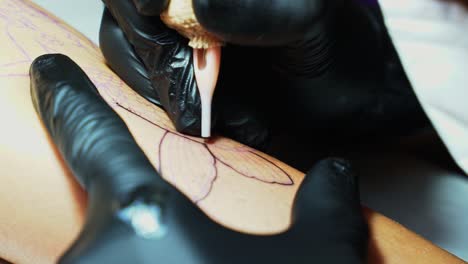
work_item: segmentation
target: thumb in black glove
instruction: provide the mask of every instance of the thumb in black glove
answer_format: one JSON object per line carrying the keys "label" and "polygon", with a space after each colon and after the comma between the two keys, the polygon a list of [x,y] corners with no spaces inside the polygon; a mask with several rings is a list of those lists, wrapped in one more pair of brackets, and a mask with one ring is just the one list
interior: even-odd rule
{"label": "thumb in black glove", "polygon": [[296,198],[293,213],[293,223],[290,229],[282,234],[267,236],[253,236],[232,231],[213,222],[176,189],[166,183],[154,169],[131,135],[124,123],[99,95],[92,83],[81,69],[66,56],[50,54],[36,58],[31,67],[31,92],[34,106],[61,154],[76,178],[89,194],[89,206],[86,224],[80,236],[73,245],[60,259],[60,263],[237,263],[253,262],[284,263],[365,263],[367,247],[367,228],[361,211],[357,181],[348,163],[338,159],[331,159],[319,162],[308,173]]}

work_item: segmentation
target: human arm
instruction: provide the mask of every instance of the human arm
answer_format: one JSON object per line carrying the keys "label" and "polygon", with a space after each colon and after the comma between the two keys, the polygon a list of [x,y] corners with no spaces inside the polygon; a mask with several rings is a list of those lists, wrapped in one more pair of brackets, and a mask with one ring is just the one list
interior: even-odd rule
{"label": "human arm", "polygon": [[31,94],[34,106],[50,136],[77,180],[89,194],[89,205],[87,221],[80,236],[58,263],[149,263],[155,260],[173,263],[216,263],[222,262],[239,263],[249,260],[279,263],[290,260],[296,263],[322,262],[331,263],[366,263],[367,249],[367,228],[360,207],[357,179],[345,161],[335,159],[319,162],[306,177],[293,204],[291,227],[281,234],[262,236],[244,234],[224,228],[208,219],[188,198],[181,195],[158,174],[134,139],[123,121],[101,97],[89,78],[72,60],[62,54],[49,54],[37,58],[31,65]]}
{"label": "human arm", "polygon": [[[162,130],[144,119],[149,120],[174,132],[165,114],[134,93],[114,74],[106,67],[100,51],[79,33],[45,11],[27,1],[5,5],[11,2],[1,2],[0,7],[9,18],[0,22],[5,33],[7,25],[20,46],[15,46],[6,33],[0,36],[8,49],[4,49],[0,56],[2,63],[2,74],[0,81],[3,87],[2,91],[1,116],[8,124],[2,131],[1,165],[3,173],[0,205],[3,215],[12,217],[2,217],[0,227],[1,231],[0,256],[15,263],[53,263],[71,244],[78,235],[84,223],[87,204],[86,195],[75,180],[47,135],[31,103],[28,69],[32,61],[28,61],[21,51],[25,51],[28,57],[34,58],[48,51],[41,49],[41,44],[72,57],[89,75],[103,97],[124,120],[142,149],[156,167],[158,163],[157,147],[163,135]],[[256,233],[279,232],[287,227],[290,221],[290,204],[304,174],[265,154],[267,160],[259,163],[265,165],[272,163],[276,164],[290,175],[296,184],[290,187],[266,184],[222,168],[209,198],[198,204],[210,216],[230,227]],[[381,261],[400,263],[403,258],[410,263],[421,261],[425,263],[457,263],[461,261],[405,228],[383,216],[374,212],[367,215],[372,237],[372,253]],[[199,193],[197,186],[185,185],[177,180],[174,185],[191,195]],[[20,27],[20,21],[28,21],[33,25],[37,25],[40,31]],[[129,112],[116,104],[132,108],[143,114],[143,118]],[[182,141],[181,149],[193,148],[190,142]],[[232,165],[243,161],[228,157],[227,162]],[[178,175],[166,172],[162,176],[169,180]],[[232,208],[242,214],[231,214],[225,207]],[[238,144],[228,140],[230,147],[239,148]],[[216,144],[227,143],[221,137]],[[263,178],[263,173],[254,175]],[[59,40],[50,43],[50,39]]]}

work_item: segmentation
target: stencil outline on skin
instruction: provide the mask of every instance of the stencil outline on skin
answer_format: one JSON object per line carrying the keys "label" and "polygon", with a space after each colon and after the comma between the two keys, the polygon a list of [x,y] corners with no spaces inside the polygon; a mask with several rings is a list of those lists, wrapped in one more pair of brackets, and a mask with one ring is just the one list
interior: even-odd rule
{"label": "stencil outline on skin", "polygon": [[[176,132],[164,112],[131,90],[124,90],[125,83],[110,71],[106,71],[92,66],[80,65],[94,84],[105,101],[115,110],[119,108],[146,121],[154,127],[163,131],[163,135],[156,147],[158,154],[157,168],[164,178],[190,197],[194,203],[199,203],[208,197],[218,177],[219,166],[224,166],[241,176],[253,179],[266,184],[276,184],[286,186],[294,185],[294,181],[289,174],[272,161],[265,158],[254,150],[234,141],[219,138],[208,142],[201,138],[190,137]],[[1,62],[0,67],[2,71],[0,77],[12,77],[29,78],[29,67],[33,58],[46,53],[62,53],[66,54],[72,49],[76,48],[83,51],[99,63],[103,62],[102,56],[92,42],[85,43],[61,22],[43,12],[24,0],[0,0],[0,19],[5,21],[6,35],[22,56],[19,60],[10,62]],[[15,28],[30,31],[27,36],[36,44],[34,52],[26,51],[11,33]],[[181,152],[168,151],[168,147],[175,144],[183,144],[185,153],[187,149],[199,155],[185,155],[185,160],[180,160]],[[165,167],[163,165],[173,161],[189,164],[193,163],[198,165],[183,169],[176,166]],[[41,31],[40,27],[34,24],[34,19],[39,19],[41,23],[45,23],[44,27],[51,26],[56,28],[48,28],[47,32]],[[262,174],[248,174],[252,165],[256,167],[263,166]],[[56,30],[66,37],[62,38],[50,32]],[[201,166],[197,163],[202,157],[207,166]],[[229,158],[235,155],[237,157],[228,162]],[[193,168],[201,168],[198,172]],[[184,170],[192,170],[185,174]]]}
{"label": "stencil outline on skin", "polygon": [[[272,162],[266,159],[245,147],[237,147],[229,149],[221,143],[219,148],[216,143],[206,143],[203,139],[193,138],[170,130],[152,121],[148,118],[130,108],[125,107],[121,103],[117,102],[117,106],[118,106],[142,119],[156,127],[166,131],[160,141],[159,150],[159,170],[164,176],[162,165],[164,156],[161,147],[164,143],[168,135],[174,135],[180,138],[190,141],[194,144],[198,144],[202,147],[206,148],[207,152],[214,160],[212,166],[216,167],[215,171],[217,172],[216,165],[217,167],[219,162],[242,176],[254,179],[261,182],[271,184],[277,184],[287,186],[295,184],[290,176],[290,175],[281,168]],[[229,164],[217,155],[214,149],[235,152],[240,155],[245,154],[252,155],[256,158],[260,159],[267,164],[271,165],[273,170],[272,175],[277,175],[279,179],[280,174],[284,176],[283,181],[275,179],[271,180],[265,179],[261,176],[249,175],[238,168]],[[202,195],[202,199],[197,199],[192,196],[192,201],[199,202],[206,198],[210,194],[208,193]],[[212,178],[211,186],[217,177],[217,173]],[[168,178],[177,177],[173,175]]]}
{"label": "stencil outline on skin", "polygon": [[[60,53],[60,49],[62,49],[68,45],[71,45],[87,53],[96,59],[101,57],[98,51],[94,47],[94,45],[89,39],[85,45],[82,39],[78,38],[75,33],[69,30],[61,21],[57,20],[41,10],[35,9],[31,3],[23,0],[0,0],[0,20],[5,21],[3,33],[11,40],[11,44],[17,48],[23,58],[13,62],[1,63],[2,71],[7,73],[0,73],[0,77],[29,77],[29,74],[19,73],[9,73],[5,66],[20,69],[29,68],[34,58],[41,54],[35,56],[23,48],[19,41],[14,37],[13,30],[27,30],[29,33],[28,38],[38,45],[34,48],[40,48],[46,53]],[[52,34],[47,31],[43,31],[33,22],[35,19],[47,25],[54,26],[54,30],[59,30],[65,38],[57,38],[55,34]]]}

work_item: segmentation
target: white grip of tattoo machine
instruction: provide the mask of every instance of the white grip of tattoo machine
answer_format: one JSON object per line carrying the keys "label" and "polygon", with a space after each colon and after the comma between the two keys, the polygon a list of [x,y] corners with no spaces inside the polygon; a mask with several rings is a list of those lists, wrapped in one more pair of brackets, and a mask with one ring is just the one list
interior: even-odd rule
{"label": "white grip of tattoo machine", "polygon": [[212,99],[218,78],[221,58],[221,47],[218,46],[205,49],[193,49],[195,76],[200,95],[202,112],[201,117],[202,124],[201,125],[201,137],[207,138],[211,136],[211,117]]}

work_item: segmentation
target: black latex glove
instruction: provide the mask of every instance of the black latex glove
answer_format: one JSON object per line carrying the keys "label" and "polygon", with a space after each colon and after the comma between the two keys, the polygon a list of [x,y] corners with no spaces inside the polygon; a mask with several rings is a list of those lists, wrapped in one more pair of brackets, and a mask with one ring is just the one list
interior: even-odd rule
{"label": "black latex glove", "polygon": [[295,202],[293,224],[289,231],[279,235],[269,236],[251,236],[229,230],[213,222],[185,197],[174,188],[166,183],[154,169],[131,135],[124,123],[99,95],[95,87],[78,65],[66,56],[50,54],[39,57],[33,62],[30,72],[33,104],[54,142],[73,174],[89,194],[89,206],[86,224],[82,232],[71,248],[61,258],[59,263],[201,263],[205,264],[234,263],[364,263],[366,258],[367,240],[367,227],[362,215],[356,178],[347,162],[337,159],[331,159],[320,162],[308,173]]}
{"label": "black latex glove", "polygon": [[[169,117],[179,132],[195,136],[199,136],[201,132],[201,105],[192,62],[192,49],[188,45],[188,41],[176,32],[166,27],[157,16],[148,17],[139,14],[134,4],[129,0],[104,0],[108,8],[104,12],[100,32],[100,47],[110,67],[132,88],[151,102],[165,109]],[[224,89],[216,93],[213,105],[212,126],[214,131],[256,148],[261,148],[267,140],[266,127],[259,115],[253,111],[252,106],[240,100],[241,96],[234,96],[232,92],[239,86],[237,82],[231,82],[233,76],[226,77],[224,73],[236,74],[237,70],[228,68],[234,65],[221,64],[220,83],[228,83],[232,89]],[[164,1],[135,1],[138,7],[146,13],[150,10],[162,10],[157,6],[147,6],[156,3],[164,4]]]}
{"label": "black latex glove", "polygon": [[[309,0],[296,1],[282,0],[243,0],[235,1],[213,0],[193,0],[196,17],[206,29],[229,43],[222,49],[222,63],[214,100],[214,130],[248,145],[258,148],[267,138],[267,132],[285,127],[295,131],[305,131],[305,137],[320,136],[345,139],[358,136],[365,138],[375,135],[392,135],[408,133],[427,124],[426,118],[413,92],[384,24],[377,1]],[[152,102],[163,106],[179,131],[193,135],[200,135],[200,103],[193,72],[191,50],[187,45],[187,40],[165,26],[157,14],[166,7],[167,1],[134,1],[137,7],[129,0],[104,0],[111,14],[105,10],[101,26],[100,43],[105,57],[113,69],[132,87]]]}

